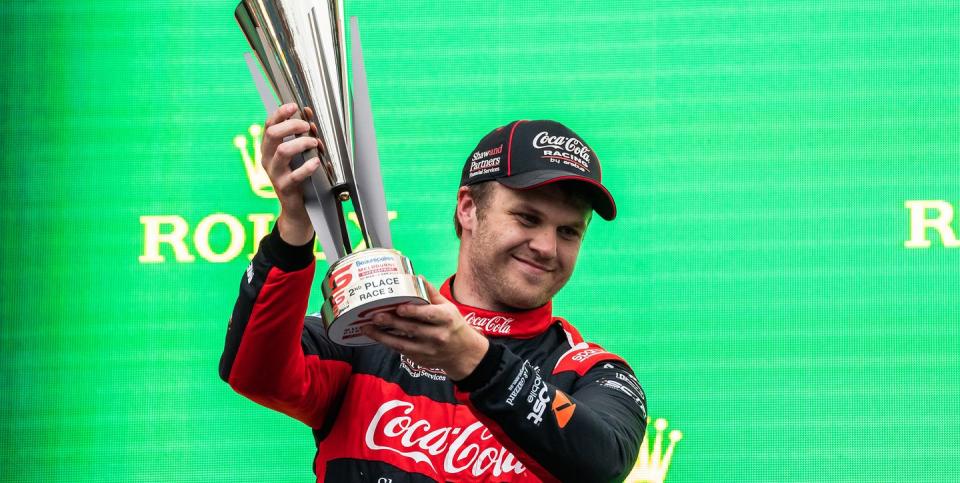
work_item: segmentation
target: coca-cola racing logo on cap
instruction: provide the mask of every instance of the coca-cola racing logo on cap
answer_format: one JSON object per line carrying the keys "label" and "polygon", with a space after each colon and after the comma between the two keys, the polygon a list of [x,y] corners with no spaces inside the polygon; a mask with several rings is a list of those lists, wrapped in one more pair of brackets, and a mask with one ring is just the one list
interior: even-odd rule
{"label": "coca-cola racing logo on cap", "polygon": [[552,135],[547,131],[543,131],[535,135],[532,141],[532,147],[543,151],[541,157],[551,163],[564,164],[585,173],[589,173],[592,160],[591,151],[580,139],[572,136]]}
{"label": "coca-cola racing logo on cap", "polygon": [[503,143],[493,148],[474,152],[470,159],[469,177],[472,178],[476,176],[499,172],[502,157],[503,147]]}

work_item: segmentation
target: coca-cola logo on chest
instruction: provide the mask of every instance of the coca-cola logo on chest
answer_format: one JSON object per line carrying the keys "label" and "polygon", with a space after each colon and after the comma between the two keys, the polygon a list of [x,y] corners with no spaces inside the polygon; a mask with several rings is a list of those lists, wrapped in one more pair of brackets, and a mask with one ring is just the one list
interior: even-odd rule
{"label": "coca-cola logo on chest", "polygon": [[478,316],[475,312],[470,312],[464,316],[467,323],[474,327],[479,329],[486,334],[499,335],[509,335],[511,332],[511,325],[515,319],[508,317],[498,315],[489,317]]}
{"label": "coca-cola logo on chest", "polygon": [[366,430],[364,441],[368,449],[389,451],[429,466],[433,471],[451,475],[465,473],[478,477],[488,472],[494,476],[523,473],[526,469],[514,456],[496,441],[488,429],[481,422],[476,421],[464,427],[456,426],[443,426],[427,420],[423,411],[417,411],[413,403],[400,400],[391,400],[382,404],[373,416]]}

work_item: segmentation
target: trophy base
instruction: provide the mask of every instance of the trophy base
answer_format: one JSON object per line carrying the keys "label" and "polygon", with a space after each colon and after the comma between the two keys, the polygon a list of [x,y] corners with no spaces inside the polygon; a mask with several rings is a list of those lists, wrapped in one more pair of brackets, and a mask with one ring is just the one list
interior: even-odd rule
{"label": "trophy base", "polygon": [[398,306],[405,303],[428,304],[429,300],[423,281],[414,274],[411,262],[397,251],[384,248],[370,248],[349,255],[339,260],[331,266],[322,282],[324,301],[321,311],[321,316],[331,341],[344,346],[362,346],[376,344],[374,340],[363,335],[359,328],[372,322],[372,317],[379,312],[391,312]]}

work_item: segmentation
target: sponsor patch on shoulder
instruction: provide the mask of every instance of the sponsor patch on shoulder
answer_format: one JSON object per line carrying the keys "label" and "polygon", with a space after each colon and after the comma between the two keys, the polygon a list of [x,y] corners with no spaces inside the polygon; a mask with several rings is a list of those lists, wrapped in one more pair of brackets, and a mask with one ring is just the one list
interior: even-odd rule
{"label": "sponsor patch on shoulder", "polygon": [[615,354],[608,352],[597,344],[583,342],[575,346],[561,357],[553,371],[554,374],[566,371],[575,371],[582,376],[591,368],[598,363],[606,361],[617,361],[626,364],[624,360]]}

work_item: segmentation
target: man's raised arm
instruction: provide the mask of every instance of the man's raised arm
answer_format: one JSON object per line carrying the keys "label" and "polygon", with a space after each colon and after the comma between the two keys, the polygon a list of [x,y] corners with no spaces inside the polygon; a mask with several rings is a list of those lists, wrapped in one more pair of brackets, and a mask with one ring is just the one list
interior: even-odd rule
{"label": "man's raised arm", "polygon": [[270,178],[281,205],[281,212],[273,231],[262,240],[258,252],[242,277],[239,295],[231,317],[220,365],[220,377],[238,392],[261,404],[289,415],[313,427],[320,426],[333,402],[342,390],[351,372],[348,349],[333,345],[327,340],[321,327],[316,330],[303,325],[316,263],[312,245],[314,233],[304,206],[300,184],[318,168],[319,160],[314,157],[295,170],[291,170],[290,161],[293,156],[319,146],[319,140],[308,136],[282,141],[289,136],[307,132],[311,127],[304,121],[290,118],[297,109],[293,103],[281,107],[267,119],[262,152],[263,166]]}

